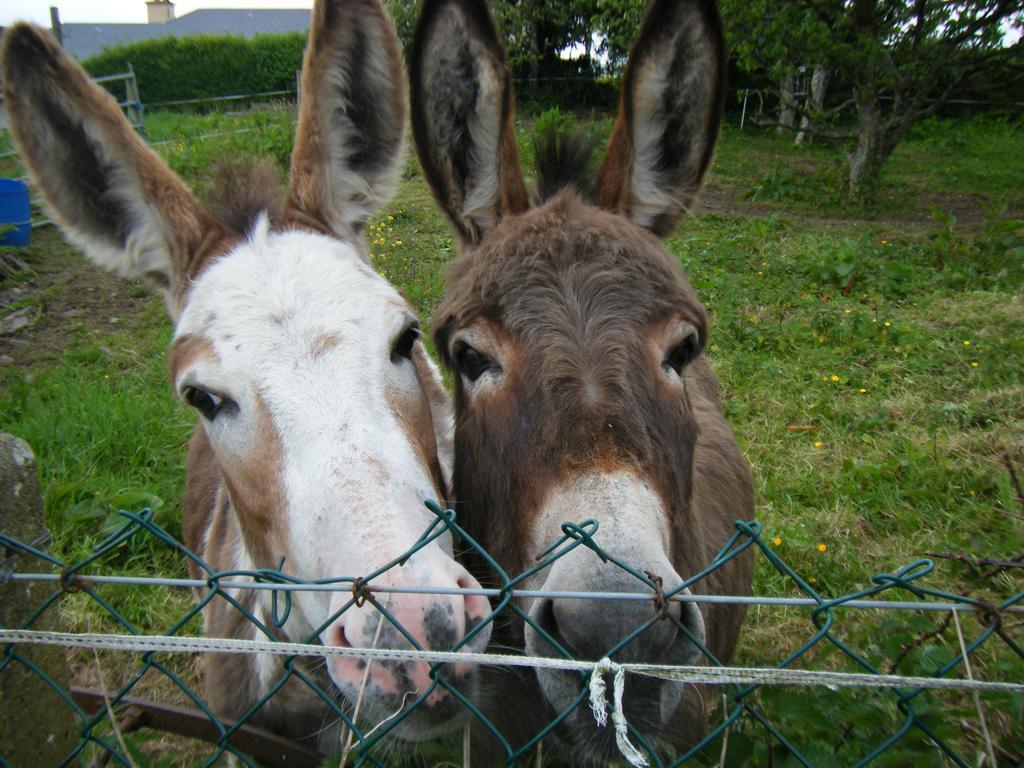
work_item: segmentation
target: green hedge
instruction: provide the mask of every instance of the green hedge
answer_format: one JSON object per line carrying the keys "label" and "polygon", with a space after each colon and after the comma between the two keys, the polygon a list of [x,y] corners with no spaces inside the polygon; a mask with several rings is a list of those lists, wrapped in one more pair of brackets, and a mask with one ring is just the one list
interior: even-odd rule
{"label": "green hedge", "polygon": [[[84,67],[94,77],[126,71],[129,62],[134,66],[143,104],[219,96],[295,89],[295,72],[300,68],[306,37],[303,32],[279,35],[263,35],[248,39],[231,36],[197,36],[177,38],[169,37],[109,48],[83,62]],[[115,84],[115,89],[123,94],[122,84]]]}

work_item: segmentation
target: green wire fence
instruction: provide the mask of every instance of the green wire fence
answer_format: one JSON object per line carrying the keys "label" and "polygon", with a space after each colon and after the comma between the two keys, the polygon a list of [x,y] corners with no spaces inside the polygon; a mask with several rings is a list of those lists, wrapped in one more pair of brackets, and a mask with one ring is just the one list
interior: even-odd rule
{"label": "green wire fence", "polygon": [[[879,687],[801,689],[798,697],[785,687],[754,682],[725,683],[704,689],[718,695],[707,734],[684,754],[667,754],[662,744],[629,723],[628,735],[652,766],[709,765],[831,766],[836,765],[978,765],[979,754],[999,765],[1024,765],[1024,684],[1000,690],[942,691],[925,684],[919,678],[1024,681],[1024,649],[1020,638],[1024,615],[1024,590],[995,603],[924,586],[934,563],[922,559],[892,573],[878,574],[865,589],[828,599],[791,568],[763,538],[758,522],[736,521],[734,533],[707,567],[667,592],[647,574],[603,551],[597,521],[564,522],[561,535],[526,572],[510,576],[457,524],[455,512],[428,501],[435,520],[407,553],[368,574],[305,582],[278,569],[217,572],[158,525],[150,511],[120,513],[125,523],[81,562],[67,564],[49,554],[41,542],[22,542],[0,534],[8,559],[0,563],[0,581],[52,581],[53,589],[22,625],[1,630],[32,630],[44,616],[52,616],[70,591],[85,594],[123,635],[143,635],[143,629],[108,592],[113,584],[145,585],[162,588],[191,586],[200,598],[159,630],[169,639],[188,635],[204,607],[214,600],[228,601],[269,642],[277,643],[292,611],[292,590],[329,589],[352,593],[349,601],[306,637],[307,644],[317,644],[320,633],[352,605],[372,604],[416,650],[424,650],[391,614],[374,582],[389,569],[397,568],[426,545],[450,531],[462,552],[475,552],[492,572],[491,614],[448,651],[457,652],[488,625],[518,617],[552,645],[559,657],[572,661],[571,654],[513,601],[525,580],[579,547],[587,548],[610,568],[622,568],[645,586],[656,606],[666,600],[726,601],[737,598],[687,595],[686,591],[748,550],[758,554],[791,585],[797,598],[749,598],[744,601],[807,615],[807,638],[780,661],[761,665],[789,671],[801,661],[827,664],[833,670],[877,676]],[[313,692],[353,739],[347,764],[377,766],[417,763],[398,757],[388,740],[403,721],[438,689],[444,689],[466,709],[475,728],[481,728],[500,744],[506,765],[532,764],[541,745],[576,708],[589,706],[592,667],[578,668],[579,695],[524,743],[510,743],[479,706],[440,674],[442,661],[431,661],[431,684],[408,701],[397,715],[371,729],[356,724],[352,711],[313,674],[303,654],[287,655],[280,679],[243,715],[231,723],[216,716],[166,651],[144,650],[127,678],[103,693],[102,706],[91,706],[41,668],[26,651],[25,638],[15,643],[8,635],[0,661],[0,676],[17,667],[34,675],[74,714],[79,732],[78,742],[60,764],[138,764],[122,717],[132,706],[138,708],[142,680],[158,676],[169,682],[205,719],[205,728],[191,731],[213,744],[203,756],[187,760],[207,767],[232,754],[243,765],[256,766],[282,744],[272,739],[257,749],[244,736],[254,715],[288,684],[300,683]],[[199,580],[118,577],[101,571],[123,548],[146,538],[198,567],[205,576]],[[916,623],[886,619],[877,633],[844,632],[838,619],[846,610],[914,610]],[[670,621],[701,650],[709,669],[723,665],[672,612],[652,610],[650,619],[606,651],[609,658],[659,621]],[[261,620],[236,594],[243,588],[271,590],[271,621]],[[897,663],[915,657],[914,684],[893,683],[884,670],[884,661]],[[941,639],[953,619],[959,643]],[[920,615],[949,616],[937,628]],[[897,654],[878,651],[878,633]],[[459,753],[441,748],[444,761],[457,762]],[[308,749],[296,759],[319,762]],[[0,766],[10,764],[0,743]],[[556,753],[544,762],[559,765]]]}

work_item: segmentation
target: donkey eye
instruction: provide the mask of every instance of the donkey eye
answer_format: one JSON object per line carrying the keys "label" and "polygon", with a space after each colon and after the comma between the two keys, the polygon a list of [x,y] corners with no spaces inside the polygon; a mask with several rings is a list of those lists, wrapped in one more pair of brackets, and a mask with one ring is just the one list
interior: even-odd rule
{"label": "donkey eye", "polygon": [[420,336],[420,330],[419,326],[414,324],[405,330],[395,343],[391,353],[391,358],[393,362],[397,362],[401,358],[411,360],[412,350],[416,342]]}
{"label": "donkey eye", "polygon": [[464,342],[459,342],[454,352],[454,360],[459,371],[470,381],[475,381],[486,372],[490,370],[500,371],[500,367],[492,360]]}
{"label": "donkey eye", "polygon": [[231,403],[231,401],[197,387],[189,386],[183,392],[184,398],[188,404],[194,408],[206,419],[212,422],[225,406]]}
{"label": "donkey eye", "polygon": [[663,366],[667,369],[674,371],[676,375],[681,376],[683,369],[699,355],[700,351],[699,340],[696,333],[691,333],[682,341],[671,349],[663,362]]}

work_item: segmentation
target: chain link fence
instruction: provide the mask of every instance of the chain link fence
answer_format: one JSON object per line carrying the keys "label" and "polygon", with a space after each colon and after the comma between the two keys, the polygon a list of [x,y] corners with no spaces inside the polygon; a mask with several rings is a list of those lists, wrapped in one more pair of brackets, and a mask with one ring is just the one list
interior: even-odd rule
{"label": "chain link fence", "polygon": [[[1024,758],[1024,648],[1021,641],[1024,590],[996,603],[924,586],[933,562],[922,559],[894,572],[878,574],[867,587],[835,598],[826,597],[786,563],[765,539],[758,522],[736,521],[734,533],[707,567],[669,590],[645,573],[603,551],[597,521],[565,522],[562,534],[525,573],[509,575],[459,527],[454,511],[427,502],[436,519],[407,553],[369,574],[308,582],[276,569],[218,573],[158,525],[150,511],[119,513],[125,522],[83,561],[68,564],[49,554],[43,540],[25,542],[0,534],[7,555],[0,568],[0,583],[45,582],[49,593],[19,627],[0,628],[0,679],[17,668],[31,675],[72,714],[78,739],[62,764],[157,764],[139,735],[148,727],[204,740],[205,747],[159,744],[163,763],[213,765],[229,754],[243,764],[319,764],[322,758],[310,749],[252,727],[250,721],[286,684],[306,686],[341,725],[348,745],[341,744],[332,765],[459,764],[459,745],[430,745],[426,758],[397,758],[387,738],[440,687],[460,702],[476,727],[485,728],[499,743],[506,765],[534,764],[560,722],[576,709],[602,701],[606,671],[620,696],[623,676],[649,675],[700,684],[717,704],[707,734],[684,754],[667,754],[658,740],[625,722],[626,737],[648,765],[1018,765]],[[438,672],[483,627],[514,617],[529,624],[559,652],[553,660],[488,654],[474,663],[535,666],[543,662],[579,676],[579,696],[524,743],[510,743],[481,708]],[[606,651],[606,661],[576,660],[513,600],[537,595],[520,589],[524,581],[580,547],[610,567],[622,569],[643,584],[644,594],[559,594],[559,599],[652,600],[651,618]],[[446,532],[453,533],[459,551],[476,553],[491,570],[491,614],[451,648],[425,651],[388,610],[386,593],[403,590],[374,582]],[[430,662],[432,683],[382,723],[364,724],[309,672],[308,659],[341,653],[373,659],[416,658]],[[759,623],[774,621],[766,611],[778,612],[787,634],[803,633],[785,658],[755,667],[726,667],[664,606],[668,600],[702,602],[743,602],[759,606]],[[233,722],[220,718],[205,704],[192,661],[199,651],[270,653],[284,657],[283,673],[249,711]],[[352,606],[370,604],[410,642],[410,651],[326,648],[318,643],[319,632]],[[674,668],[614,663],[618,651],[659,621],[671,621],[702,650],[704,666]],[[792,586],[790,597],[700,595],[700,582],[751,549]],[[297,589],[351,592],[349,600],[301,645],[280,642]],[[200,579],[137,578],[110,574],[109,566],[141,542],[173,551],[203,572]],[[41,643],[66,645],[74,678],[104,651],[119,652],[107,675],[118,679],[110,686],[101,675],[97,689],[63,685],[32,659],[31,648]],[[258,641],[220,641],[196,637],[202,609],[214,600],[226,601],[257,629]],[[171,618],[156,617],[150,626],[130,617],[139,589],[186,589],[200,597]],[[259,618],[239,597],[243,590],[271,591],[271,621]],[[161,705],[139,695],[162,687],[186,708]],[[81,633],[83,616],[100,616],[106,633]],[[60,628],[75,627],[79,634],[34,632],[46,616]]]}

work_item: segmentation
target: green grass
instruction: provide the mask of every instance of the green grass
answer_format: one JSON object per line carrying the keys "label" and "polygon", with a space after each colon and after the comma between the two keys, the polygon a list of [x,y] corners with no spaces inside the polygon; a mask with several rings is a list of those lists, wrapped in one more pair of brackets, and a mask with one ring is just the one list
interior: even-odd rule
{"label": "green grass", "polygon": [[[1001,121],[926,123],[895,153],[873,207],[848,204],[837,195],[838,154],[825,146],[798,150],[772,134],[726,127],[709,184],[712,197],[725,189],[730,202],[686,221],[668,241],[711,314],[711,339],[707,353],[722,383],[729,420],[755,473],[759,519],[778,553],[824,595],[836,596],[870,585],[873,574],[894,571],[933,550],[1000,559],[1024,554],[1024,524],[1002,457],[1006,453],[1024,468],[1024,145],[1024,129]],[[54,315],[73,288],[45,271],[49,263],[75,274],[87,269],[53,231],[41,233],[28,257],[38,275],[19,284],[49,286],[23,300],[38,308],[42,325],[59,339],[27,362],[0,370],[0,428],[28,439],[39,457],[56,553],[71,560],[86,556],[114,522],[111,513],[121,507],[157,506],[157,521],[178,535],[185,449],[192,420],[170,396],[163,356],[171,328],[159,300],[137,285],[113,282],[108,314],[122,316],[119,325],[80,316],[69,323]],[[407,295],[427,322],[443,294],[443,268],[453,255],[452,234],[435,208],[415,160],[409,159],[396,199],[374,222],[369,234],[376,268]],[[790,713],[784,731],[825,764],[847,761],[893,733],[902,721],[885,696],[766,689],[758,694],[768,711]],[[255,152],[273,157],[284,172],[294,118],[289,110],[269,110],[246,116],[153,114],[146,117],[150,135],[175,170],[200,187],[202,174],[216,158]],[[942,618],[861,613],[838,614],[838,634],[882,667]],[[738,661],[754,665],[775,664],[813,633],[805,612],[752,610]],[[989,578],[963,565],[940,561],[928,585],[998,601],[1024,588],[1019,570]],[[183,575],[185,564],[162,548],[142,540],[118,551],[109,566],[119,572]],[[973,757],[980,742],[960,732],[957,719],[977,720],[969,697],[948,696],[922,708],[941,734]],[[152,593],[123,599],[128,616],[145,628],[160,628],[191,599]],[[899,671],[922,673],[956,650],[956,634],[950,629],[910,652]],[[1021,730],[1021,699],[987,699],[989,722],[1011,747]],[[980,670],[994,679],[1022,679],[1024,667],[995,642],[978,654]],[[751,727],[733,736],[730,764],[765,763],[765,741]],[[759,557],[755,590],[762,594],[794,594],[792,586]],[[909,764],[922,754],[937,765],[942,761],[915,736],[878,764]],[[80,602],[65,611],[73,625],[110,626]],[[815,652],[805,667],[851,668],[834,653]],[[596,117],[586,125],[597,136],[607,135],[609,120]],[[127,299],[140,308],[129,318],[119,305]],[[964,623],[968,640],[979,632],[976,622]]]}
{"label": "green grass", "polygon": [[822,140],[810,147],[796,147],[785,138],[754,127],[741,131],[735,126],[724,124],[716,162],[710,178],[739,187],[744,197],[761,205],[825,218],[881,220],[907,220],[926,215],[932,206],[977,207],[987,211],[1016,210],[1018,217],[1024,206],[1024,134],[1018,125],[989,117],[958,121],[931,119],[915,126],[907,140],[899,145],[885,166],[871,205],[844,198],[845,167],[842,152]]}

